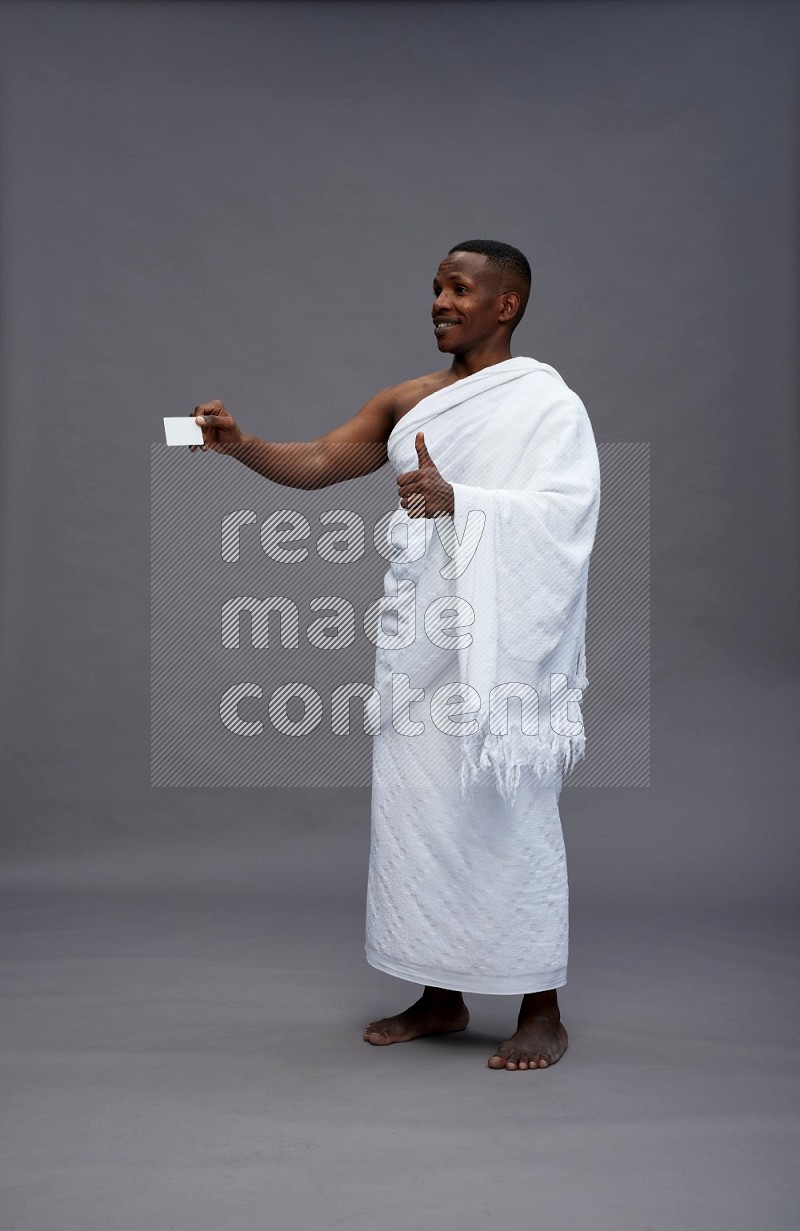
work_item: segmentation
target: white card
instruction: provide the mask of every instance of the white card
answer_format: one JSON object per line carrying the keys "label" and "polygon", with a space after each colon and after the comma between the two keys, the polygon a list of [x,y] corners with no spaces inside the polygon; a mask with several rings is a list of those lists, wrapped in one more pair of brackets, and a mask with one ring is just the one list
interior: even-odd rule
{"label": "white card", "polygon": [[200,425],[196,424],[192,416],[187,415],[183,417],[164,417],[166,444],[170,446],[203,445],[203,432]]}

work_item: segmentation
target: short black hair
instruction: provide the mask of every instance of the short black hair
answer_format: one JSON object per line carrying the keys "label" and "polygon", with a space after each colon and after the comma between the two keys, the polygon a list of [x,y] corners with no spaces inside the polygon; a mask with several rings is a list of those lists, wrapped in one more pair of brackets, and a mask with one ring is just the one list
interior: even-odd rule
{"label": "short black hair", "polygon": [[531,284],[531,267],[525,255],[517,248],[499,241],[478,239],[461,242],[450,249],[448,255],[461,251],[486,255],[488,265],[497,269],[507,271],[518,278],[526,289],[514,324],[519,321],[524,313]]}

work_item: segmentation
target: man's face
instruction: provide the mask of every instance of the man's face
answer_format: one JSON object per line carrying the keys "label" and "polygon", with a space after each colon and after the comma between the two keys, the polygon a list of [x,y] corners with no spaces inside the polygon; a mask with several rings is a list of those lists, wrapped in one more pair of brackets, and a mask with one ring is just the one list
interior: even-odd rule
{"label": "man's face", "polygon": [[434,299],[432,314],[439,351],[447,353],[457,353],[472,349],[495,336],[501,328],[498,318],[503,308],[502,281],[499,271],[490,267],[486,254],[469,252],[453,252],[441,262],[433,283]]}

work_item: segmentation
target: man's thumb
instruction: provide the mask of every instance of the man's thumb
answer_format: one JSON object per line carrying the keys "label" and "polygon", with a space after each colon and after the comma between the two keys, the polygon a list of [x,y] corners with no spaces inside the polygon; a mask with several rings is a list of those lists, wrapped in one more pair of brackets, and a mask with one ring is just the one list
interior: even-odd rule
{"label": "man's thumb", "polygon": [[434,464],[428,452],[424,439],[424,433],[421,431],[417,433],[415,440],[415,445],[420,465],[425,464]]}

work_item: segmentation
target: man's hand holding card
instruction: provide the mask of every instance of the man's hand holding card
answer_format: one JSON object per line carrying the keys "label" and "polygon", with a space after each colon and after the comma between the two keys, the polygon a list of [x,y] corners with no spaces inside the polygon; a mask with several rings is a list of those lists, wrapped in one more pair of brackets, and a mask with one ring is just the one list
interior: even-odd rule
{"label": "man's hand holding card", "polygon": [[167,445],[188,445],[191,451],[212,449],[225,454],[230,446],[245,443],[245,437],[228,411],[218,399],[196,407],[188,417],[164,417],[165,434]]}

